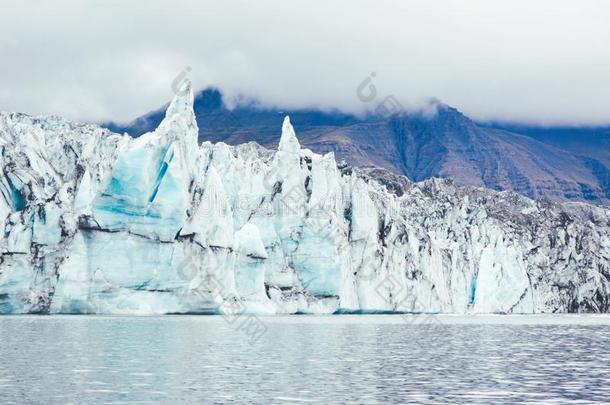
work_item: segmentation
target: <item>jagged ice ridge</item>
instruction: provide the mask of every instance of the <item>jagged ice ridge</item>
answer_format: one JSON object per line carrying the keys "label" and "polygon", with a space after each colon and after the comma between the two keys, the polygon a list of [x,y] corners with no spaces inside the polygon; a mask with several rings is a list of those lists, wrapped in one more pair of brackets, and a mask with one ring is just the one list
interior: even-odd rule
{"label": "jagged ice ridge", "polygon": [[383,170],[361,170],[336,163],[332,152],[322,156],[301,148],[287,116],[277,152],[252,143],[231,147],[223,143],[198,145],[191,86],[187,82],[171,103],[159,128],[136,139],[90,125],[77,125],[56,117],[34,118],[22,114],[0,113],[0,227],[4,232],[0,247],[0,313],[106,313],[137,314],[241,312],[263,314],[290,313],[339,313],[379,311],[469,313],[606,312],[610,309],[610,210],[586,204],[535,201],[513,193],[454,186],[450,180],[431,179],[417,184]]}

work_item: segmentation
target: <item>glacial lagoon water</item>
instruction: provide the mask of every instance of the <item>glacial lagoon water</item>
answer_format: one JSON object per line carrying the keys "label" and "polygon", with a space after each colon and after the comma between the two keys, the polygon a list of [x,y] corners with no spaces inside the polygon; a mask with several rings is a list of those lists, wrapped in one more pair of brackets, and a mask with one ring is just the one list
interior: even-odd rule
{"label": "glacial lagoon water", "polygon": [[586,403],[610,401],[610,316],[416,316],[384,315],[366,316],[325,316],[259,317],[254,325],[247,317],[225,318],[217,316],[116,317],[98,316],[0,316],[0,404],[65,404],[300,403],[561,403],[575,401]]}

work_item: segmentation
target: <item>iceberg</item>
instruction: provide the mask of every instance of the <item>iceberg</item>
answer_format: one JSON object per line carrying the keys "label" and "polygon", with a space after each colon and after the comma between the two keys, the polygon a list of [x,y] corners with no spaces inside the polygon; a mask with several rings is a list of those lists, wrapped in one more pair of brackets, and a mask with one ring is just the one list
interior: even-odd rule
{"label": "iceberg", "polygon": [[608,312],[610,308],[610,210],[593,205],[532,200],[514,193],[455,186],[450,179],[432,179],[417,183],[379,168],[355,168],[336,161],[332,152],[321,156],[301,147],[288,116],[284,120],[278,150],[270,151],[252,142],[236,146],[198,141],[191,86],[187,81],[169,106],[160,127],[135,139],[91,125],[75,124],[58,117],[35,117],[14,113],[0,113],[0,227],[4,233],[0,243],[0,313],[90,313],[121,314],[226,313],[232,307],[253,314],[400,312],[429,313],[491,313]]}

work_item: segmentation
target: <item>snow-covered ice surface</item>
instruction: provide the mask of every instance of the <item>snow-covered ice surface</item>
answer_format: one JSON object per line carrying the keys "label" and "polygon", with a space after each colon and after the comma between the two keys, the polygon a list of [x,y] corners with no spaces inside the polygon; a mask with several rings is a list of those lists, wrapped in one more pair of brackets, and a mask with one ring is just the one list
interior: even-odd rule
{"label": "snow-covered ice surface", "polygon": [[192,92],[188,82],[171,103],[163,121],[155,131],[135,139],[94,126],[71,123],[57,117],[36,118],[14,113],[0,113],[0,229],[5,230],[0,247],[0,313],[96,313],[119,314],[214,313],[246,312],[259,314],[404,312],[479,313],[607,312],[610,307],[610,210],[588,204],[535,201],[513,193],[454,186],[450,180],[433,179],[416,184],[380,169],[355,169],[336,162],[332,153],[321,156],[301,147],[287,116],[284,122],[278,151],[269,151],[252,142],[233,147],[222,143],[197,143],[198,131],[192,107]]}

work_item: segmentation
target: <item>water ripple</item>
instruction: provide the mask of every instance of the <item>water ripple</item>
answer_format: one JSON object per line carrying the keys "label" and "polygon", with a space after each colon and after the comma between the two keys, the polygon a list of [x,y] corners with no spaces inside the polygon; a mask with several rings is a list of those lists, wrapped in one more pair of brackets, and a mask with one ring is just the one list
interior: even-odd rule
{"label": "water ripple", "polygon": [[519,321],[467,322],[446,319],[432,327],[397,321],[393,316],[363,317],[335,317],[336,322],[323,317],[266,318],[267,334],[252,346],[219,317],[166,317],[162,318],[74,317],[21,317],[0,317],[0,397],[3,403],[85,403],[89,404],[210,403],[462,403],[605,403],[610,395],[610,325],[597,320],[591,324],[582,321],[582,317],[554,322]]}

